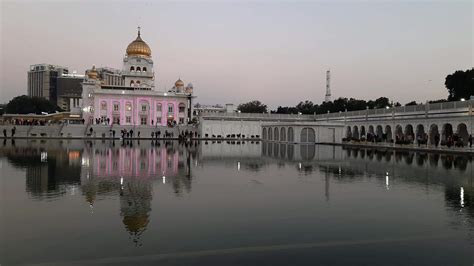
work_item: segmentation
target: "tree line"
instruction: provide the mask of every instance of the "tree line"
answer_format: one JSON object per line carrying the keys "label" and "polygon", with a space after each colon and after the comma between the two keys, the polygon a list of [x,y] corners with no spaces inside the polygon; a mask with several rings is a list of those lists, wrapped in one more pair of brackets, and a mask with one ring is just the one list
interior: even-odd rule
{"label": "tree line", "polygon": [[[395,102],[395,103],[386,97],[380,97],[374,100],[369,100],[369,101],[352,98],[345,98],[341,97],[333,101],[316,104],[308,100],[299,102],[296,106],[280,106],[275,110],[271,110],[270,113],[287,114],[323,114],[328,112],[351,111],[379,108],[394,107],[401,106],[400,102]],[[469,99],[474,93],[474,69],[463,71],[459,70],[447,76],[445,80],[445,85],[449,95],[447,99],[432,100],[427,103],[434,103],[452,101],[458,101],[462,99]],[[244,113],[265,113],[269,111],[267,106],[258,100],[254,100],[249,102],[241,104],[236,109]],[[412,101],[405,104],[405,106],[418,105],[417,101]]]}

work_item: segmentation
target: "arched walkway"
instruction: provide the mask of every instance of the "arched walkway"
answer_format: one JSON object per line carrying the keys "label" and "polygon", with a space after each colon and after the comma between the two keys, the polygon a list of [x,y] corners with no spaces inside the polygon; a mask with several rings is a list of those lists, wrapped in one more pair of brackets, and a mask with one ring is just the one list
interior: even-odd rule
{"label": "arched walkway", "polygon": [[395,139],[396,143],[397,143],[401,142],[404,138],[402,127],[401,125],[397,125],[395,128]]}
{"label": "arched walkway", "polygon": [[268,140],[271,140],[269,141],[273,140],[273,132],[271,127],[269,127],[268,130]]}
{"label": "arched walkway", "polygon": [[301,132],[300,138],[300,142],[305,143],[315,143],[315,132],[313,128],[303,128]]}
{"label": "arched walkway", "polygon": [[353,129],[352,134],[352,138],[358,140],[359,138],[359,130],[357,126],[354,126]]}
{"label": "arched walkway", "polygon": [[405,134],[404,132],[405,138],[408,144],[412,144],[415,138],[414,137],[414,133],[413,126],[410,124],[409,124],[405,126]]}
{"label": "arched walkway", "polygon": [[288,142],[294,142],[294,131],[292,127],[289,127],[288,130]]}
{"label": "arched walkway", "polygon": [[365,126],[361,126],[360,129],[360,137],[362,138],[366,138],[366,130]]}
{"label": "arched walkway", "polygon": [[275,127],[274,130],[274,140],[277,141],[279,140],[279,131],[277,127]]}
{"label": "arched walkway", "polygon": [[418,124],[416,127],[416,140],[418,144],[426,144],[427,142],[427,135],[425,131],[424,126],[422,124]]}
{"label": "arched walkway", "polygon": [[386,141],[389,142],[391,142],[393,139],[392,134],[392,130],[390,125],[386,125],[385,130]]}
{"label": "arched walkway", "polygon": [[280,141],[285,142],[286,140],[286,130],[283,126],[280,131]]}
{"label": "arched walkway", "polygon": [[431,145],[435,145],[435,146],[439,145],[440,137],[438,126],[436,124],[432,124],[430,127],[429,134],[429,141]]}
{"label": "arched walkway", "polygon": [[264,126],[262,134],[263,140],[267,140],[267,130]]}
{"label": "arched walkway", "polygon": [[446,144],[448,140],[452,138],[453,134],[453,128],[451,124],[449,123],[447,123],[443,125],[441,139],[443,144]]}
{"label": "arched walkway", "polygon": [[457,126],[457,130],[456,133],[459,139],[457,140],[461,142],[464,146],[468,144],[469,133],[468,132],[466,124],[462,123],[461,123]]}
{"label": "arched walkway", "polygon": [[381,125],[378,125],[376,128],[376,134],[377,140],[378,142],[382,141],[383,137],[383,129]]}

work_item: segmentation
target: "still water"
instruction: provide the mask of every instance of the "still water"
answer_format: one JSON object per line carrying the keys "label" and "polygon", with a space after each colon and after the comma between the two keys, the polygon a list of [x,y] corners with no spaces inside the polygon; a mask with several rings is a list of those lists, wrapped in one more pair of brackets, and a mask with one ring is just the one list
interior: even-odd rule
{"label": "still water", "polygon": [[313,146],[264,143],[216,143],[196,142],[186,145],[175,142],[86,142],[82,140],[58,141],[9,140],[0,144],[0,184],[1,188],[0,219],[0,264],[88,265],[95,264],[145,265],[149,264],[170,265],[474,265],[474,195],[472,158],[466,156],[353,149],[331,146]]}

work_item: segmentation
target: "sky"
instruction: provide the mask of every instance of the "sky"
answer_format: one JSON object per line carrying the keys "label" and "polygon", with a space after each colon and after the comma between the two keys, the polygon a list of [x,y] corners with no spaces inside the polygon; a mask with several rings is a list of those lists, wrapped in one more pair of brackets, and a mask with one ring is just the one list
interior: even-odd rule
{"label": "sky", "polygon": [[197,102],[204,104],[240,103],[258,99],[272,108],[279,106],[293,106],[306,99],[320,104],[325,98],[326,70],[330,69],[332,98],[349,97],[368,100],[384,96],[402,103],[446,98],[445,77],[457,70],[467,70],[474,66],[474,1],[262,1],[99,1],[0,1],[1,16],[0,37],[0,104],[27,92],[27,72],[31,64],[47,63],[65,66],[80,73],[93,66],[122,68],[122,61],[127,45],[136,38],[137,26],[141,26],[141,35],[151,48],[155,71],[155,90],[170,89],[178,78],[193,83]]}

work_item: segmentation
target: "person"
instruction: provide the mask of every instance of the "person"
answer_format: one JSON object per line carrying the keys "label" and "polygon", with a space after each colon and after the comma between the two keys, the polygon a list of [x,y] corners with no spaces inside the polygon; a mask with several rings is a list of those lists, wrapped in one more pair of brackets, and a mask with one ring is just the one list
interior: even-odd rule
{"label": "person", "polygon": [[91,126],[89,130],[91,135],[92,135],[93,131],[93,128]]}
{"label": "person", "polygon": [[137,136],[139,139],[140,137],[140,131],[138,131]]}
{"label": "person", "polygon": [[15,125],[11,130],[11,137],[14,137],[16,129]]}
{"label": "person", "polygon": [[3,134],[6,139],[7,136],[7,130],[5,129],[3,129]]}
{"label": "person", "polygon": [[472,148],[473,138],[471,133],[468,138],[469,146],[471,148]]}
{"label": "person", "polygon": [[133,129],[130,129],[130,138],[133,138]]}
{"label": "person", "polygon": [[113,137],[115,140],[115,134],[116,134],[115,130],[112,131]]}

